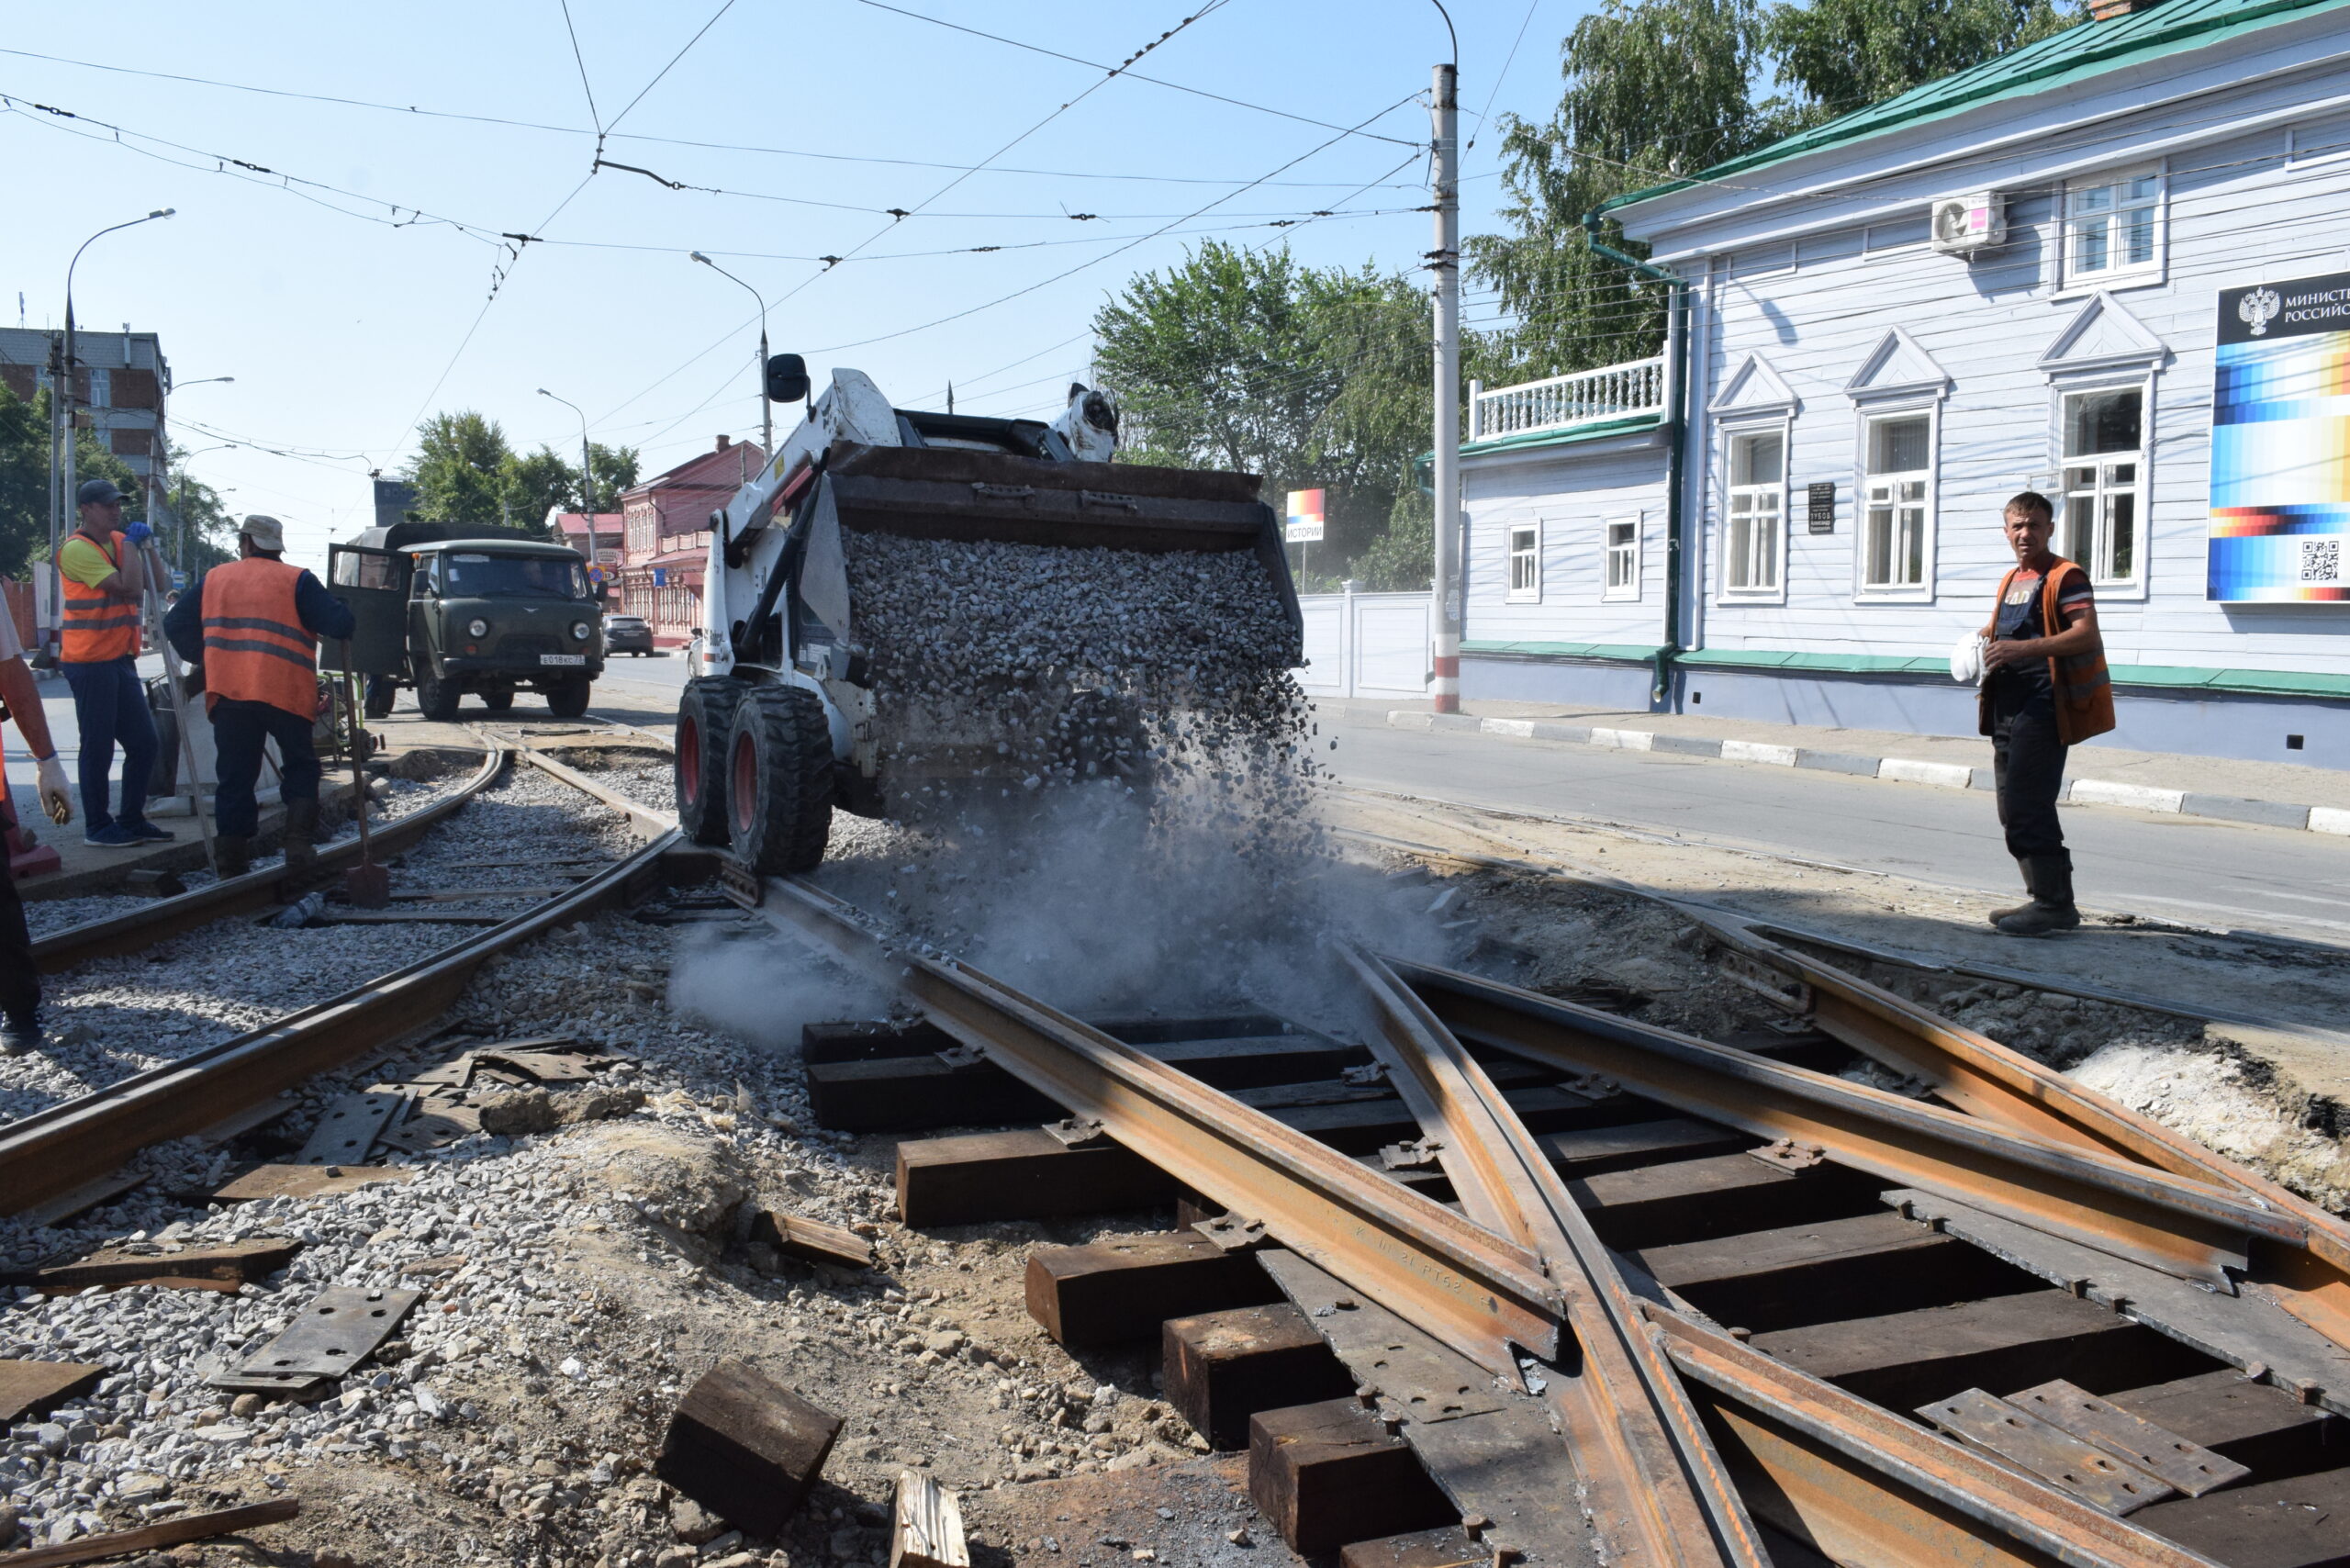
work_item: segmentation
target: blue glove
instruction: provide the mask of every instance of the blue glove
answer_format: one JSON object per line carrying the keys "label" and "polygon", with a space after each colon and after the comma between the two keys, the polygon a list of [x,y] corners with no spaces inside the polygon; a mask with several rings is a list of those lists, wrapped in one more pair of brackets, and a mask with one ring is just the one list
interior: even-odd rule
{"label": "blue glove", "polygon": [[153,536],[151,528],[143,521],[136,521],[128,525],[124,531],[126,540],[132,545],[143,547]]}

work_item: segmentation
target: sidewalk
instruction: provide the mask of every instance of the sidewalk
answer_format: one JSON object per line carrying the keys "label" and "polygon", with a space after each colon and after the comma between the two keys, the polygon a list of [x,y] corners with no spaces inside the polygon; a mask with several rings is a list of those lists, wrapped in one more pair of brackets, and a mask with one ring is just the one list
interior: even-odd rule
{"label": "sidewalk", "polygon": [[[1657,714],[1515,701],[1464,701],[1460,714],[1438,715],[1427,700],[1315,699],[1317,708],[1344,715],[1348,722],[1426,731],[1464,731],[1501,737],[1685,755],[1756,765],[1815,768],[1899,783],[1987,790],[1993,788],[1991,746],[1987,738],[1939,736],[1710,718],[1698,714]],[[2065,801],[2075,805],[2106,805],[2350,835],[2350,772],[2286,764],[2125,751],[2091,745],[2073,750]]]}

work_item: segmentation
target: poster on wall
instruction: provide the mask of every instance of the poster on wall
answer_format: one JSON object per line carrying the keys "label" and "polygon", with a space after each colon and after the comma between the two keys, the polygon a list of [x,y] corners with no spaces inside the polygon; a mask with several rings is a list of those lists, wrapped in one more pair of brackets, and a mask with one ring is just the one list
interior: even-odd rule
{"label": "poster on wall", "polygon": [[2206,599],[2213,601],[2255,603],[2350,601],[2350,272],[2220,291],[2210,461]]}

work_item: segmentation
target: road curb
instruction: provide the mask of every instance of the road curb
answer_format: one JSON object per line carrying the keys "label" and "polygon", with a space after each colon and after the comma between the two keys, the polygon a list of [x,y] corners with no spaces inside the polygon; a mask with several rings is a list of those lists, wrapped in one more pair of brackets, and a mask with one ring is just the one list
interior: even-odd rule
{"label": "road curb", "polygon": [[[1632,729],[1393,710],[1385,715],[1389,727],[1423,732],[1472,732],[1510,739],[1538,740],[1771,766],[1807,768],[1929,787],[1988,791],[1997,788],[1993,768],[1902,757],[1821,751],[1793,745]],[[2081,778],[2068,784],[2064,800],[2074,805],[2102,805],[2350,836],[2350,808],[2320,807]]]}

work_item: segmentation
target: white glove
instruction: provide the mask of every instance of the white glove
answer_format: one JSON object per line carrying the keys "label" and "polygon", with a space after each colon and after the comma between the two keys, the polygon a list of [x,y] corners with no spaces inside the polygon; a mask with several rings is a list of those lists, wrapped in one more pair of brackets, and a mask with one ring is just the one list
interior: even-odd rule
{"label": "white glove", "polygon": [[37,761],[38,790],[42,806],[53,823],[62,826],[71,822],[73,814],[72,796],[65,771],[58,756],[52,754],[50,757]]}

